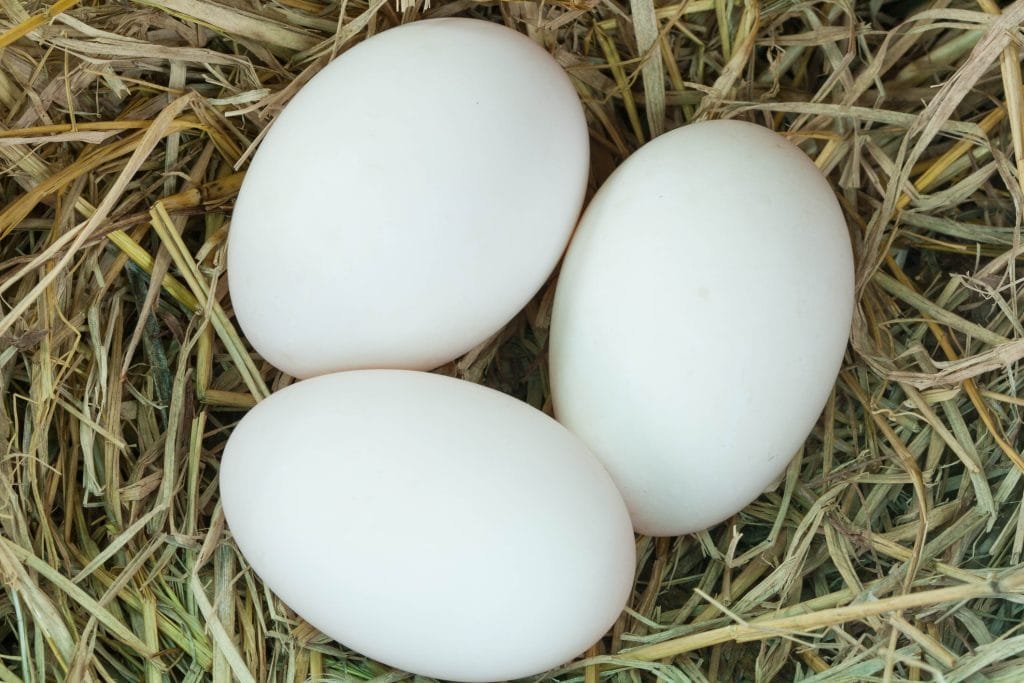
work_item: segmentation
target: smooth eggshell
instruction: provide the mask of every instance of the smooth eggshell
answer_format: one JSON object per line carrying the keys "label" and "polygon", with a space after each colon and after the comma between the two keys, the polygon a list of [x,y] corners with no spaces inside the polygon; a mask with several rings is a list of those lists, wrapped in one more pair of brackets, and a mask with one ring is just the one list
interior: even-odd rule
{"label": "smooth eggshell", "polygon": [[228,277],[233,306],[244,335],[265,359],[293,376],[304,377],[355,368],[431,369],[454,359],[493,335],[526,304],[552,271],[567,244],[583,203],[589,163],[588,133],[581,103],[566,73],[544,49],[514,30],[481,20],[446,18],[419,21],[384,31],[343,53],[302,87],[272,125],[249,166],[233,215],[228,243]]}
{"label": "smooth eggshell", "polygon": [[233,430],[225,450],[219,479],[223,509],[236,543],[260,578],[296,612],[326,634],[365,655],[401,669],[450,680],[493,681],[532,675],[572,659],[600,638],[618,617],[630,593],[635,563],[634,540],[626,507],[605,470],[574,435],[542,412],[497,391],[444,376],[401,370],[361,370],[317,377],[285,388],[254,407]]}
{"label": "smooth eggshell", "polygon": [[733,515],[755,499],[781,473],[811,431],[831,391],[845,351],[854,303],[852,249],[842,211],[827,181],[801,150],[766,128],[742,122],[720,121],[688,125],[656,138],[627,159],[603,185],[584,214],[562,267],[554,299],[549,368],[556,417],[583,439],[610,471],[628,505],[637,531],[653,535],[675,535],[704,529]]}

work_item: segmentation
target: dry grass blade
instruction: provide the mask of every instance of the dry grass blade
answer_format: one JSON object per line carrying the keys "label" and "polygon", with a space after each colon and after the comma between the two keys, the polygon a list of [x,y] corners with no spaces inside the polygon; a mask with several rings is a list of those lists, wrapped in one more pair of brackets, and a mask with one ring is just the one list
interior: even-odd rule
{"label": "dry grass blade", "polygon": [[[1024,108],[1019,41],[1024,1],[944,0],[938,3],[702,0],[489,3],[463,0],[220,2],[177,0],[0,2],[0,579],[0,682],[402,680],[405,676],[324,639],[274,598],[238,556],[218,505],[217,473],[226,436],[246,409],[291,381],[255,356],[238,330],[224,276],[231,210],[249,158],[280,108],[334,55],[401,22],[454,14],[501,22],[537,38],[569,70],[584,102],[592,137],[593,188],[651,136],[702,118],[742,118],[771,126],[802,147],[829,178],[845,209],[858,263],[858,303],[849,352],[824,414],[780,483],[727,523],[688,538],[638,541],[637,581],[628,609],[604,640],[546,679],[564,681],[1019,681],[1024,680],[1024,504],[1024,321],[1020,264],[1024,256]],[[543,407],[548,405],[545,350],[553,291],[551,282],[518,318],[450,370]],[[736,311],[737,331],[755,345],[763,331],[745,329],[743,311]]]}
{"label": "dry grass blade", "polygon": [[80,0],[60,0],[44,11],[27,18],[0,34],[0,49],[4,48],[30,33],[37,28],[45,24],[59,14],[77,5]]}
{"label": "dry grass blade", "polygon": [[157,3],[146,0],[135,0],[141,4],[147,4],[161,11],[166,11],[196,22],[215,30],[255,41],[268,47],[296,51],[306,49],[315,45],[315,38],[303,31],[266,16],[255,15],[246,11],[214,2],[191,0],[161,0]]}
{"label": "dry grass blade", "polygon": [[660,29],[655,10],[653,0],[631,0],[630,6],[638,52],[642,61],[642,78],[644,89],[646,114],[650,136],[655,137],[664,131],[665,121],[665,84],[664,65],[657,50],[660,34]]}
{"label": "dry grass blade", "polygon": [[727,641],[745,642],[775,637],[792,632],[806,632],[887,613],[947,603],[955,603],[988,596],[1014,595],[1024,592],[1024,574],[1018,574],[1003,580],[990,583],[985,582],[919,592],[842,607],[822,610],[808,614],[789,617],[771,618],[762,618],[746,624],[728,626],[625,652],[624,657],[648,660],[659,660]]}

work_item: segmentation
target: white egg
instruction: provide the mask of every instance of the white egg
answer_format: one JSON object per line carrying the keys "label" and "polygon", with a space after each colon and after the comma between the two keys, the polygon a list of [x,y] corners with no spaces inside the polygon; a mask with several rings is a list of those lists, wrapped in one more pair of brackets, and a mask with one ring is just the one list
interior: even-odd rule
{"label": "white egg", "polygon": [[494,334],[524,306],[550,274],[564,250],[583,204],[589,161],[588,133],[582,107],[568,76],[545,50],[514,30],[480,20],[447,18],[420,21],[384,31],[342,54],[305,84],[276,119],[252,160],[235,206],[228,244],[228,276],[233,306],[242,330],[257,351],[272,364],[294,376],[307,377],[345,369],[377,367],[431,369],[456,358]]}
{"label": "white egg", "polygon": [[636,530],[650,535],[675,535],[700,530],[725,520],[751,502],[781,474],[812,429],[835,382],[848,338],[854,300],[851,244],[841,209],[826,179],[801,150],[767,128],[741,122],[721,121],[690,125],[658,137],[634,153],[608,179],[585,212],[562,267],[555,298],[551,331],[550,372],[556,418],[581,437],[608,469],[628,504]]}
{"label": "white egg", "polygon": [[568,661],[596,642],[617,619],[631,591],[635,561],[634,540],[627,509],[605,470],[576,437],[550,417],[524,403],[489,388],[443,376],[403,370],[362,370],[322,376],[284,388],[253,408],[232,432],[221,463],[220,486],[224,513],[236,543],[257,574],[289,606],[324,633],[367,656],[408,671],[458,681],[495,681],[535,674]]}

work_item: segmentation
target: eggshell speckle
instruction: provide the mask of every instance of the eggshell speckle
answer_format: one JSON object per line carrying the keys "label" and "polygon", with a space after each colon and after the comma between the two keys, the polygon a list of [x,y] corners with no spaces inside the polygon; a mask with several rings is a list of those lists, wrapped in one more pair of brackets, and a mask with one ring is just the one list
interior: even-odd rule
{"label": "eggshell speckle", "polygon": [[535,674],[574,658],[602,636],[619,615],[631,590],[635,560],[633,535],[626,507],[605,470],[574,435],[539,410],[494,390],[444,376],[400,370],[364,370],[322,376],[287,387],[254,407],[234,430],[225,449],[220,476],[223,510],[238,547],[267,585],[306,620],[341,643],[389,665],[417,673],[458,681],[495,681]]}
{"label": "eggshell speckle", "polygon": [[756,498],[781,473],[810,432],[831,391],[845,351],[854,302],[852,252],[844,218],[829,183],[801,150],[767,128],[733,120],[693,124],[660,136],[637,151],[604,184],[585,213],[565,259],[557,287],[551,330],[550,367],[555,417],[581,437],[611,472],[629,507],[636,530],[653,535],[675,535],[704,529],[733,515]]}
{"label": "eggshell speckle", "polygon": [[250,164],[235,207],[228,242],[228,277],[235,314],[247,338],[265,359],[293,376],[304,377],[355,368],[431,369],[454,359],[493,335],[526,304],[552,271],[568,241],[582,205],[588,173],[588,134],[581,104],[567,74],[543,48],[513,30],[481,20],[448,18],[418,21],[385,31],[348,50],[315,75],[292,99],[273,124]]}

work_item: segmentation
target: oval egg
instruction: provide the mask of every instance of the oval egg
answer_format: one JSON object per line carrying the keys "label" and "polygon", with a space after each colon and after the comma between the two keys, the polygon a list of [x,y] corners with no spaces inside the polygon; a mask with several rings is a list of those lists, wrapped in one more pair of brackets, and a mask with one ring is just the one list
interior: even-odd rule
{"label": "oval egg", "polygon": [[721,522],[750,503],[781,474],[812,429],[830,393],[846,349],[854,301],[853,254],[843,214],[827,181],[802,151],[769,129],[734,120],[693,124],[665,134],[643,146],[613,173],[588,206],[562,266],[555,297],[550,340],[550,376],[556,418],[577,434],[604,463],[624,496],[638,532],[662,536],[694,532]]}
{"label": "oval egg", "polygon": [[444,376],[401,370],[362,370],[322,376],[291,385],[255,406],[234,429],[225,448],[219,480],[223,509],[234,540],[255,571],[281,599],[320,631],[365,655],[406,671],[457,681],[494,681],[531,675],[566,662],[596,642],[617,619],[631,591],[635,560],[634,539],[626,507],[605,470],[574,435],[542,412],[492,389]]}
{"label": "oval egg", "polygon": [[346,51],[303,86],[276,119],[253,158],[238,196],[228,239],[228,277],[234,312],[247,338],[265,359],[296,378],[355,368],[431,369],[454,359],[493,335],[526,304],[551,273],[565,248],[581,208],[588,175],[589,152],[587,126],[580,101],[566,73],[544,49],[513,30],[481,20],[448,18],[418,21],[384,31]]}

